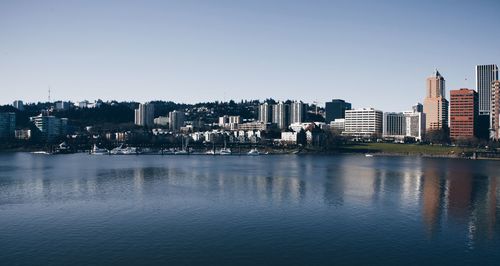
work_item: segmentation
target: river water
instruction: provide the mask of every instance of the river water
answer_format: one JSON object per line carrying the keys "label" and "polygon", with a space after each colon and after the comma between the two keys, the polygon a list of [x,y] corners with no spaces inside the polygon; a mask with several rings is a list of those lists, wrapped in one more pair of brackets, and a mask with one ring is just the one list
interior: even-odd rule
{"label": "river water", "polygon": [[254,156],[95,156],[80,154],[54,156],[24,153],[2,153],[0,157],[0,265],[423,265],[498,265],[500,258],[500,162],[408,157],[366,157],[357,155],[313,156],[282,155]]}

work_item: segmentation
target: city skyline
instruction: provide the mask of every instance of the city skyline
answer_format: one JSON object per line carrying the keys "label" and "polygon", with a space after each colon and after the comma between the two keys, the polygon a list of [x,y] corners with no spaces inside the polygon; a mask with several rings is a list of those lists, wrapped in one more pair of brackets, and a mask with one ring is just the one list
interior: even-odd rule
{"label": "city skyline", "polygon": [[[10,37],[0,44],[0,52],[4,58],[0,63],[0,71],[5,75],[0,81],[0,87],[4,93],[1,104],[9,104],[19,99],[29,102],[46,101],[48,88],[52,87],[52,100],[76,100],[95,99],[145,102],[151,100],[169,100],[186,103],[273,98],[279,100],[289,99],[323,103],[337,98],[352,102],[354,108],[372,107],[386,111],[404,110],[425,98],[425,80],[436,67],[447,77],[447,90],[463,88],[475,89],[475,65],[500,63],[500,50],[496,47],[500,37],[491,34],[483,25],[498,25],[495,12],[500,3],[485,0],[482,5],[465,2],[373,3],[364,0],[357,3],[320,1],[309,4],[300,1],[272,2],[181,1],[135,3],[131,2],[30,2],[9,1],[0,3],[0,34]],[[463,20],[471,14],[482,14],[480,19]],[[363,14],[363,20],[359,20],[359,14]],[[477,39],[488,40],[478,43]]]}

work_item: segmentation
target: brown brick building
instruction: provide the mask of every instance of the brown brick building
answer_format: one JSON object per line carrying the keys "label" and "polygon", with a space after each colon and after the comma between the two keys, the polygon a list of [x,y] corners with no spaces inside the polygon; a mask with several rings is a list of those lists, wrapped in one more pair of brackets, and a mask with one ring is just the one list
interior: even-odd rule
{"label": "brown brick building", "polygon": [[478,105],[478,96],[477,92],[471,89],[465,89],[464,88],[457,90],[450,90],[450,136],[453,140],[461,137],[466,138],[471,138],[477,136],[477,120],[479,112]]}

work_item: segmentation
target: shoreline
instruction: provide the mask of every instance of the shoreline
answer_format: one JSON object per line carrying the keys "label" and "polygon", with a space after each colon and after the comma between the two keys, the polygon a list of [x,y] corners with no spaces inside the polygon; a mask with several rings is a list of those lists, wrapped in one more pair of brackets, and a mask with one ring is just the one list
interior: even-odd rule
{"label": "shoreline", "polygon": [[[434,154],[430,153],[398,152],[391,152],[369,151],[365,152],[363,151],[341,150],[310,150],[306,149],[298,150],[285,150],[280,149],[278,150],[266,150],[270,153],[262,153],[258,156],[288,155],[306,156],[315,155],[327,156],[332,155],[364,155],[369,154],[375,157],[408,157],[431,158],[459,159],[466,160],[483,160],[500,161],[500,153],[498,157],[483,157],[479,156],[475,158],[468,156],[462,156],[455,154]],[[103,156],[111,156],[115,157],[126,156],[146,156],[150,155],[165,156],[184,156],[188,155],[195,156],[249,156],[246,152],[240,153],[235,153],[228,155],[210,154],[206,154],[202,152],[192,152],[194,153],[180,155],[170,154],[150,153],[123,155],[104,154]],[[7,149],[3,150],[0,150],[0,154],[13,153],[28,153],[35,154],[43,151],[40,149]],[[90,155],[88,151],[78,151],[80,152],[68,153],[69,154],[88,154]],[[44,153],[47,155],[64,155],[62,154],[56,154]]]}

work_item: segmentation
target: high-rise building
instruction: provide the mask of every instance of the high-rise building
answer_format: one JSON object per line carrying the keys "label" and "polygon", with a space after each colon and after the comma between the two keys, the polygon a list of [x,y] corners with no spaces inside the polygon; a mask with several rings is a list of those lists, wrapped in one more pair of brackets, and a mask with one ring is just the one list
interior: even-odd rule
{"label": "high-rise building", "polygon": [[425,113],[421,112],[416,112],[413,111],[409,112],[404,112],[406,120],[406,136],[415,138],[415,140],[420,141],[421,141],[424,136],[426,127],[426,118]]}
{"label": "high-rise building", "polygon": [[372,108],[365,108],[361,109],[345,110],[345,130],[342,134],[356,137],[369,138],[379,136],[381,136],[383,129],[383,115],[382,111],[376,110]]}
{"label": "high-rise building", "polygon": [[12,112],[6,112],[4,113],[0,113],[0,139],[3,138],[12,138],[14,137],[16,121],[16,114]]}
{"label": "high-rise building", "polygon": [[49,141],[51,141],[59,137],[67,134],[68,122],[68,118],[59,118],[42,113],[42,114],[34,117],[30,117],[30,119],[34,124],[41,134],[42,139]]}
{"label": "high-rise building", "polygon": [[279,102],[278,104],[273,105],[273,117],[272,122],[276,124],[277,124],[278,128],[281,129],[287,129],[290,124],[290,105],[287,104],[283,102]]}
{"label": "high-rise building", "polygon": [[265,123],[271,123],[272,121],[272,105],[266,102],[266,103],[261,104],[259,107],[259,121]]}
{"label": "high-rise building", "polygon": [[476,90],[478,94],[479,100],[479,115],[489,115],[491,111],[491,85],[494,80],[498,80],[498,69],[497,65],[492,64],[490,65],[476,65]]}
{"label": "high-rise building", "polygon": [[154,104],[150,103],[147,103],[143,104],[139,104],[139,106],[135,111],[135,118],[134,120],[136,125],[141,126],[150,127],[154,125]]}
{"label": "high-rise building", "polygon": [[306,104],[305,104],[301,101],[294,101],[296,102],[292,102],[290,106],[290,124],[297,123],[301,123],[305,121],[306,113]]}
{"label": "high-rise building", "polygon": [[478,137],[482,139],[486,139],[491,136],[492,123],[491,125],[492,120],[490,115],[491,111],[492,96],[491,85],[494,80],[498,80],[498,67],[494,63],[489,65],[477,65],[475,70],[476,78],[476,90],[478,94],[479,113],[478,122]]}
{"label": "high-rise building", "polygon": [[457,90],[450,90],[450,137],[455,140],[462,137],[465,138],[471,138],[477,136],[478,100],[478,95],[476,91],[469,89],[464,88]]}
{"label": "high-rise building", "polygon": [[336,119],[341,119],[345,118],[345,114],[346,110],[351,110],[352,106],[350,105],[352,104],[340,99],[334,99],[330,102],[326,102],[325,107],[325,121],[327,124],[335,120]]}
{"label": "high-rise building", "polygon": [[174,131],[179,131],[181,127],[185,126],[184,125],[185,118],[185,114],[183,112],[177,111],[171,111],[173,112],[169,112],[169,130]]}
{"label": "high-rise building", "polygon": [[25,110],[24,109],[24,106],[23,101],[19,100],[15,100],[17,101],[14,101],[12,106],[21,111]]}
{"label": "high-rise building", "polygon": [[445,97],[445,80],[437,70],[431,77],[427,78],[426,84],[427,86],[427,92],[426,97],[424,101],[423,110],[426,115],[426,131],[439,130],[443,128],[448,126],[448,102]]}
{"label": "high-rise building", "polygon": [[492,99],[491,108],[491,115],[490,113],[491,121],[491,131],[490,137],[495,140],[499,140],[500,138],[500,80],[496,80],[492,82],[491,89],[492,94],[491,101]]}

